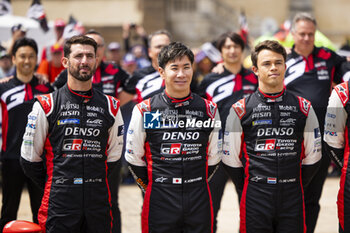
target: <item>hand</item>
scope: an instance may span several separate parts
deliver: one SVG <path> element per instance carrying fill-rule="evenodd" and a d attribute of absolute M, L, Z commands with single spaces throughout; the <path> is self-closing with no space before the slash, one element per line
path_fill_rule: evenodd
<path fill-rule="evenodd" d="M 46 84 L 50 81 L 49 80 L 48 76 L 43 74 L 37 73 L 35 73 L 35 75 L 37 78 L 39 82 L 39 84 Z"/>
<path fill-rule="evenodd" d="M 146 36 L 146 33 L 144 28 L 140 25 L 136 25 L 136 30 L 137 34 L 141 36 L 142 37 Z"/>
<path fill-rule="evenodd" d="M 214 68 L 213 66 L 212 72 L 215 73 L 220 74 L 224 72 L 224 64 L 222 63 L 218 63 Z"/>

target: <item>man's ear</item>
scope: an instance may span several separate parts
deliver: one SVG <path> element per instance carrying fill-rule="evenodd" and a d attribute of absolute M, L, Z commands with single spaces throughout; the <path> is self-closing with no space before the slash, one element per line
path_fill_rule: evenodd
<path fill-rule="evenodd" d="M 61 60 L 61 62 L 65 69 L 66 68 L 67 70 L 68 66 L 68 58 L 64 57 L 62 57 Z"/>
<path fill-rule="evenodd" d="M 165 70 L 161 67 L 159 65 L 158 70 L 158 71 L 163 80 L 165 80 Z"/>
<path fill-rule="evenodd" d="M 254 66 L 251 67 L 251 68 L 255 75 L 258 77 L 258 68 Z"/>

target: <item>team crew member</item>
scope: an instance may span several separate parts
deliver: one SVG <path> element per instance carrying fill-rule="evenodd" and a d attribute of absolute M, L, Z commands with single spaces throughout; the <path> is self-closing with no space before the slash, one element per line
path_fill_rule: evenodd
<path fill-rule="evenodd" d="M 91 78 L 96 68 L 96 55 L 97 43 L 92 39 L 85 36 L 74 36 L 67 41 L 64 47 L 64 56 L 62 63 L 68 71 L 68 81 L 65 86 L 51 94 L 39 96 L 37 101 L 28 117 L 28 122 L 21 149 L 21 163 L 26 174 L 41 185 L 45 183 L 44 195 L 39 212 L 39 224 L 45 232 L 98 232 L 111 233 L 113 228 L 111 194 L 108 183 L 108 178 L 121 155 L 122 145 L 123 122 L 119 107 L 120 103 L 115 97 L 108 96 L 93 88 Z"/>
<path fill-rule="evenodd" d="M 155 232 L 190 232 L 197 233 L 212 232 L 213 214 L 208 179 L 215 169 L 220 160 L 221 142 L 218 131 L 222 127 L 216 105 L 210 101 L 203 99 L 190 91 L 190 85 L 193 74 L 193 53 L 181 43 L 174 42 L 163 48 L 159 55 L 159 72 L 165 83 L 165 91 L 150 98 L 140 103 L 134 108 L 128 132 L 125 155 L 140 187 L 146 191 L 144 199 L 142 215 L 142 233 Z"/>
<path fill-rule="evenodd" d="M 317 169 L 321 155 L 321 141 L 317 119 L 314 111 L 309 101 L 301 97 L 295 96 L 284 89 L 283 81 L 286 68 L 285 64 L 286 54 L 285 50 L 278 42 L 267 40 L 257 45 L 252 54 L 253 71 L 258 76 L 259 84 L 259 89 L 252 95 L 239 101 L 233 105 L 228 116 L 225 129 L 223 162 L 238 189 L 243 189 L 240 206 L 240 232 L 257 233 L 264 232 L 289 233 L 302 233 L 306 232 L 304 216 L 303 187 L 308 183 Z M 244 183 L 242 177 L 237 177 L 238 171 L 244 169 Z"/>
<path fill-rule="evenodd" d="M 321 134 L 323 134 L 324 122 L 327 105 L 331 90 L 334 83 L 341 83 L 342 71 L 341 66 L 346 60 L 327 48 L 314 46 L 316 26 L 316 20 L 310 14 L 304 13 L 298 13 L 293 20 L 292 29 L 292 34 L 295 44 L 287 58 L 287 69 L 284 82 L 288 91 L 296 95 L 300 96 L 309 100 L 314 108 L 320 125 Z M 324 182 L 327 175 L 330 159 L 323 150 L 321 167 L 308 187 L 305 191 L 306 224 L 308 233 L 313 233 L 315 228 L 320 208 L 319 203 Z"/>
<path fill-rule="evenodd" d="M 220 117 L 223 122 L 223 126 L 232 104 L 254 92 L 257 88 L 257 78 L 253 72 L 242 67 L 242 58 L 244 47 L 244 41 L 237 33 L 227 32 L 220 36 L 217 41 L 217 46 L 222 55 L 224 71 L 220 74 L 212 73 L 206 76 L 201 83 L 199 90 L 202 90 L 201 96 L 216 103 L 220 113 Z M 214 233 L 216 230 L 216 218 L 219 210 L 222 197 L 227 179 L 227 177 L 221 165 L 210 182 L 210 186 L 212 194 L 214 211 Z"/>
<path fill-rule="evenodd" d="M 340 190 L 339 190 L 337 203 L 338 207 L 339 229 L 339 233 L 350 232 L 350 199 L 349 197 L 350 187 L 348 179 L 349 154 L 349 126 L 350 128 L 349 120 L 349 110 L 350 112 L 349 103 L 349 83 L 348 81 L 336 86 L 333 91 L 329 100 L 326 117 L 325 124 L 324 138 L 326 150 L 337 166 L 341 169 Z"/>
<path fill-rule="evenodd" d="M 21 168 L 19 160 L 20 156 L 20 147 L 22 142 L 22 138 L 26 127 L 26 119 L 33 106 L 35 95 L 47 93 L 53 90 L 47 85 L 43 85 L 39 84 L 37 77 L 33 75 L 37 61 L 37 57 L 38 49 L 35 41 L 28 38 L 22 38 L 14 42 L 12 49 L 12 60 L 17 70 L 15 76 L 1 80 L 0 85 L 0 90 L 2 118 L 2 145 L 1 156 L 2 168 L 1 172 L 2 178 L 2 202 L 0 226 L 0 233 L 6 223 L 17 218 L 17 213 L 24 184 L 26 184 L 28 189 L 33 217 L 33 221 L 37 223 L 37 214 L 42 196 L 43 191 L 24 174 Z"/>
<path fill-rule="evenodd" d="M 136 95 L 137 102 L 140 102 L 153 96 L 156 94 L 161 93 L 164 89 L 165 85 L 158 71 L 158 55 L 162 48 L 167 45 L 171 43 L 171 36 L 169 32 L 165 30 L 159 30 L 149 35 L 148 43 L 149 45 L 148 54 L 151 59 L 151 65 L 142 69 L 135 71 L 128 81 L 124 89 L 129 95 L 128 101 L 133 99 L 134 95 Z"/>

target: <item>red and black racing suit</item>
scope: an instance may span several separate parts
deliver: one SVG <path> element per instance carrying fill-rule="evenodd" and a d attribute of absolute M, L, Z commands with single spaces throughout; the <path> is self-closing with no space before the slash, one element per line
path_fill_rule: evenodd
<path fill-rule="evenodd" d="M 53 89 L 48 85 L 39 84 L 38 80 L 34 75 L 30 83 L 23 83 L 15 76 L 8 79 L 2 79 L 0 82 L 0 93 L 2 113 L 2 145 L 1 156 L 2 168 L 1 172 L 2 180 L 2 201 L 0 227 L 1 232 L 6 223 L 16 219 L 21 197 L 23 187 L 26 183 L 28 189 L 33 217 L 33 221 L 37 223 L 37 213 L 40 206 L 43 191 L 24 174 L 19 162 L 21 144 L 27 121 L 27 116 L 30 112 L 34 103 L 35 96 L 41 94 L 49 93 Z"/>
<path fill-rule="evenodd" d="M 278 233 L 305 233 L 306 229 L 304 215 L 303 187 L 307 184 L 317 170 L 319 161 L 321 157 L 321 137 L 316 116 L 310 102 L 303 98 L 294 96 L 285 90 L 275 95 L 266 95 L 259 90 L 250 96 L 235 103 L 231 109 L 226 122 L 224 137 L 224 148 L 222 160 L 230 174 L 236 174 L 232 170 L 244 170 L 244 180 L 230 175 L 239 189 L 243 188 L 240 205 L 240 233 L 247 233 L 273 232 Z"/>
<path fill-rule="evenodd" d="M 37 97 L 39 101 L 34 104 L 32 112 L 28 115 L 28 122 L 23 139 L 21 154 L 22 158 L 21 162 L 25 172 L 28 176 L 40 184 L 45 183 L 44 194 L 38 216 L 40 225 L 44 231 L 49 233 L 56 232 L 83 232 L 108 233 L 112 232 L 113 220 L 111 208 L 111 196 L 107 178 L 121 155 L 123 139 L 123 122 L 119 107 L 119 101 L 115 98 L 104 94 L 94 89 L 87 93 L 78 93 L 71 90 L 66 85 L 51 94 Z"/>
<path fill-rule="evenodd" d="M 311 54 L 306 58 L 296 53 L 293 46 L 291 53 L 287 57 L 286 65 L 287 65 L 284 82 L 287 90 L 296 95 L 307 99 L 311 102 L 318 119 L 322 136 L 323 132 L 325 116 L 328 100 L 332 90 L 332 83 L 338 83 L 342 82 L 342 74 L 343 76 L 342 64 L 346 62 L 345 58 L 338 55 L 334 52 L 324 47 L 315 47 Z M 323 185 L 328 172 L 328 168 L 330 163 L 330 159 L 323 149 L 321 166 L 311 183 L 305 191 L 306 220 L 307 230 L 308 233 L 313 233 L 315 228 L 320 208 L 319 204 L 319 200 L 321 196 Z"/>
<path fill-rule="evenodd" d="M 173 99 L 164 92 L 135 105 L 127 135 L 126 150 L 126 158 L 137 178 L 138 183 L 146 191 L 144 199 L 142 215 L 142 233 L 175 232 L 212 233 L 213 214 L 208 178 L 220 160 L 221 144 L 220 134 L 221 124 L 216 105 L 212 102 L 204 99 L 193 93 L 183 99 Z"/>
<path fill-rule="evenodd" d="M 95 74 L 92 78 L 92 84 L 94 88 L 96 88 L 105 94 L 118 98 L 118 94 L 122 91 L 127 80 L 129 76 L 125 71 L 118 66 L 118 65 L 101 61 L 100 66 L 96 70 Z M 112 196 L 112 205 L 114 220 L 114 225 L 119 227 L 113 228 L 113 233 L 121 233 L 121 215 L 118 202 L 119 185 L 120 179 L 121 161 L 119 161 L 114 172 L 109 180 L 110 186 L 115 188 L 111 188 Z M 67 81 L 67 70 L 63 70 L 57 78 L 53 85 L 57 89 L 63 86 Z M 122 107 L 123 116 L 124 118 L 124 112 Z"/>
<path fill-rule="evenodd" d="M 349 131 L 350 125 L 349 116 L 350 112 L 349 89 L 349 80 L 335 87 L 331 95 L 327 109 L 325 124 L 324 138 L 326 150 L 335 163 L 341 170 L 340 189 L 339 188 L 337 203 L 338 207 L 339 229 L 340 233 L 350 232 L 350 191 L 349 168 L 349 158 L 350 152 Z"/>

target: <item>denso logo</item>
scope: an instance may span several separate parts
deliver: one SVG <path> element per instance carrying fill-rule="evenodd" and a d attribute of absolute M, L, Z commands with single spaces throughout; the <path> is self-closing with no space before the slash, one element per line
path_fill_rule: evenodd
<path fill-rule="evenodd" d="M 81 139 L 65 139 L 63 143 L 63 147 L 62 150 L 65 151 L 80 151 L 82 147 L 82 144 L 83 140 Z"/>
<path fill-rule="evenodd" d="M 291 128 L 281 127 L 279 128 L 262 128 L 258 129 L 257 136 L 282 136 L 286 135 L 289 136 L 293 134 L 294 132 L 294 128 Z"/>
<path fill-rule="evenodd" d="M 71 136 L 69 135 L 80 136 L 95 136 L 95 137 L 99 135 L 100 134 L 100 130 L 98 129 L 89 128 L 71 127 L 67 127 L 65 130 L 65 136 Z"/>
<path fill-rule="evenodd" d="M 199 132 L 164 132 L 162 140 L 197 140 L 199 137 Z"/>
<path fill-rule="evenodd" d="M 174 154 L 172 155 L 180 154 L 181 148 L 181 143 L 175 143 L 173 144 L 169 143 L 165 143 L 161 145 L 161 153 L 164 154 Z"/>
<path fill-rule="evenodd" d="M 257 140 L 255 148 L 255 151 L 270 151 L 275 149 L 275 147 L 276 139 L 266 139 L 262 140 Z"/>

